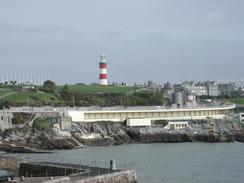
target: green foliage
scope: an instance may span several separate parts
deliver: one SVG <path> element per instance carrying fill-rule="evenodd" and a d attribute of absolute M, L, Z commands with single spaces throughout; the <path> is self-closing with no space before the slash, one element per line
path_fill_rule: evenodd
<path fill-rule="evenodd" d="M 71 98 L 73 95 L 69 88 L 69 87 L 67 84 L 65 85 L 64 86 L 60 92 L 61 97 L 65 100 L 68 101 L 66 100 L 71 100 Z"/>
<path fill-rule="evenodd" d="M 58 98 L 52 93 L 47 93 L 41 92 L 43 93 L 29 92 L 22 92 L 9 96 L 3 99 L 6 101 L 8 101 L 9 104 L 13 106 L 29 105 L 38 106 L 49 105 L 53 105 L 60 102 Z"/>
<path fill-rule="evenodd" d="M 232 98 L 228 99 L 230 102 L 237 104 L 244 104 L 244 98 Z"/>
<path fill-rule="evenodd" d="M 159 92 L 156 92 L 152 94 L 149 99 L 151 101 L 149 103 L 152 105 L 163 105 L 164 103 L 165 102 L 163 93 Z"/>
<path fill-rule="evenodd" d="M 15 124 L 23 124 L 29 120 L 30 120 L 31 116 L 31 114 L 25 113 L 15 113 L 13 114 L 12 123 Z"/>
<path fill-rule="evenodd" d="M 56 88 L 56 84 L 52 81 L 50 80 L 48 80 L 44 82 L 43 87 L 45 89 L 54 90 Z"/>
<path fill-rule="evenodd" d="M 62 92 L 69 92 L 70 91 L 68 86 L 69 85 L 65 84 L 62 90 Z"/>
<path fill-rule="evenodd" d="M 151 105 L 162 105 L 167 102 L 166 101 L 164 97 L 163 93 L 159 92 L 136 92 L 132 95 L 123 97 L 122 102 L 123 105 L 128 106 L 134 106 L 138 105 L 141 106 L 146 105 L 144 106 Z"/>
<path fill-rule="evenodd" d="M 138 106 L 157 105 L 162 105 L 168 102 L 164 97 L 163 93 L 159 92 L 147 91 L 136 91 L 140 88 L 132 87 L 108 86 L 86 85 L 71 85 L 57 86 L 51 81 L 46 81 L 43 86 L 44 87 L 39 87 L 39 91 L 35 92 L 33 91 L 23 92 L 19 92 L 19 90 L 15 90 L 18 93 L 8 96 L 4 97 L 3 100 L 8 102 L 10 106 L 21 106 L 25 105 L 36 106 L 41 106 L 50 105 L 59 107 L 64 106 L 73 106 L 73 102 L 76 106 L 95 106 L 93 105 L 102 106 L 111 106 L 120 105 L 129 106 L 133 106 L 140 105 Z M 1 88 L 0 89 L 0 93 L 1 95 L 1 90 L 5 92 L 7 90 L 14 90 L 3 87 L 5 88 Z"/>
<path fill-rule="evenodd" d="M 68 85 L 70 92 L 84 94 L 106 94 L 104 93 L 109 94 L 115 93 L 118 94 L 124 94 L 134 90 L 139 89 L 135 87 L 129 87 L 123 86 L 124 87 L 115 86 L 108 86 L 90 85 Z M 63 88 L 62 86 L 60 87 L 61 86 L 57 87 L 57 90 L 60 92 Z"/>
<path fill-rule="evenodd" d="M 33 124 L 33 128 L 38 130 L 41 131 L 48 131 L 52 130 L 53 125 L 47 120 L 43 118 L 38 118 L 34 120 Z"/>
<path fill-rule="evenodd" d="M 8 93 L 12 92 L 12 90 L 8 88 L 0 88 L 0 96 L 3 95 L 7 94 Z"/>

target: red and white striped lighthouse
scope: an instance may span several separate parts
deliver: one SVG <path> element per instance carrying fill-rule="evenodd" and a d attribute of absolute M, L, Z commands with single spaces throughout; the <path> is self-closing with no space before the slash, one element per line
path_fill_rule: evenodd
<path fill-rule="evenodd" d="M 104 54 L 100 56 L 100 60 L 99 67 L 100 71 L 99 80 L 99 84 L 102 85 L 108 85 L 107 74 L 107 68 L 106 57 Z"/>

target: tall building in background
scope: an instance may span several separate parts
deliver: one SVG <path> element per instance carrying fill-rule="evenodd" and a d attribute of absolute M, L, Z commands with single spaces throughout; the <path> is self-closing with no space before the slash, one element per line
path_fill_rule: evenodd
<path fill-rule="evenodd" d="M 107 74 L 107 66 L 106 57 L 104 54 L 100 56 L 100 60 L 99 67 L 100 71 L 99 80 L 99 84 L 102 85 L 108 85 Z"/>

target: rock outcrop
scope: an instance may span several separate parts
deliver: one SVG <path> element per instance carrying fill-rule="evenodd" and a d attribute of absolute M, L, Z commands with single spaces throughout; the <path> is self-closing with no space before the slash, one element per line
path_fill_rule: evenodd
<path fill-rule="evenodd" d="M 40 131 L 36 129 L 27 127 L 22 127 L 24 128 L 15 128 L 6 130 L 0 133 L 0 135 L 2 146 L 2 150 L 8 151 L 10 152 L 15 151 L 13 152 L 18 152 L 17 150 L 24 152 L 27 150 L 26 152 L 32 151 L 35 152 L 39 152 L 36 150 L 44 150 L 65 149 L 72 149 L 77 146 L 77 143 L 71 138 L 64 138 L 56 136 L 54 132 L 50 131 Z M 10 147 L 8 148 L 6 150 L 6 147 Z"/>
<path fill-rule="evenodd" d="M 189 127 L 185 129 L 179 130 L 168 130 L 163 127 L 159 125 L 155 125 L 151 127 L 126 127 L 123 123 L 105 122 L 79 123 L 82 132 L 76 132 L 74 135 L 77 139 L 79 141 L 85 145 L 91 146 L 92 145 L 117 145 L 125 143 L 169 143 L 192 142 L 230 142 L 237 141 L 244 142 L 244 132 L 240 123 L 226 120 L 216 120 L 211 122 L 207 121 L 193 121 L 189 122 Z M 97 134 L 95 135 L 89 135 L 90 134 Z"/>
<path fill-rule="evenodd" d="M 32 152 L 39 150 L 70 149 L 80 147 L 83 145 L 90 146 L 99 146 L 118 145 L 128 143 L 170 143 L 193 142 L 230 142 L 237 141 L 244 142 L 244 132 L 240 123 L 226 120 L 217 120 L 213 121 L 191 121 L 186 129 L 176 130 L 168 130 L 158 123 L 150 127 L 126 127 L 125 123 L 119 122 L 117 123 L 108 121 L 106 122 L 78 123 L 72 126 L 77 130 L 72 133 L 72 137 L 57 137 L 53 131 L 44 131 L 33 128 L 26 127 L 7 130 L 0 133 L 0 139 L 5 146 L 11 153 L 13 149 L 24 149 L 9 146 L 7 145 L 13 145 L 19 147 L 24 147 L 25 150 L 35 150 Z"/>

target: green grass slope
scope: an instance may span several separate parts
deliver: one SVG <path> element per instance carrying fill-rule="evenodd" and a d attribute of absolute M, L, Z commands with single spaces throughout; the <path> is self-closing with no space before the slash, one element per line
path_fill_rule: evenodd
<path fill-rule="evenodd" d="M 244 104 L 244 98 L 233 98 L 229 99 L 230 102 L 236 104 Z"/>
<path fill-rule="evenodd" d="M 0 88 L 0 96 L 4 95 L 10 92 L 12 92 L 12 90 L 7 88 Z"/>
<path fill-rule="evenodd" d="M 11 104 L 27 104 L 44 105 L 48 105 L 60 102 L 60 101 L 54 94 L 50 93 L 44 93 L 26 92 L 20 92 L 13 95 L 9 96 L 3 99 L 9 102 Z"/>
<path fill-rule="evenodd" d="M 113 93 L 120 94 L 124 94 L 131 91 L 139 89 L 135 87 L 131 87 L 121 86 L 122 87 L 116 86 L 108 86 L 90 85 L 68 85 L 70 91 L 75 93 L 86 94 L 106 93 Z M 63 86 L 58 86 L 57 89 L 59 91 L 61 90 Z"/>
<path fill-rule="evenodd" d="M 109 86 L 87 85 L 68 85 L 68 90 L 65 94 L 63 91 L 63 86 L 57 86 L 52 90 L 38 86 L 39 90 L 35 90 L 31 91 L 32 90 L 21 91 L 20 86 L 15 86 L 11 88 L 3 87 L 5 88 L 0 88 L 1 94 L 5 94 L 9 92 L 12 95 L 2 95 L 1 101 L 7 102 L 11 106 L 24 106 L 22 105 L 39 106 L 51 105 L 58 106 L 73 106 L 74 101 L 76 106 L 88 106 L 95 105 L 108 106 L 124 104 L 124 105 L 147 104 L 147 96 L 144 100 L 145 95 L 141 98 L 140 96 L 130 96 L 135 92 L 132 92 L 141 89 L 137 87 L 115 86 Z M 148 96 L 150 101 L 153 100 L 152 95 Z"/>

